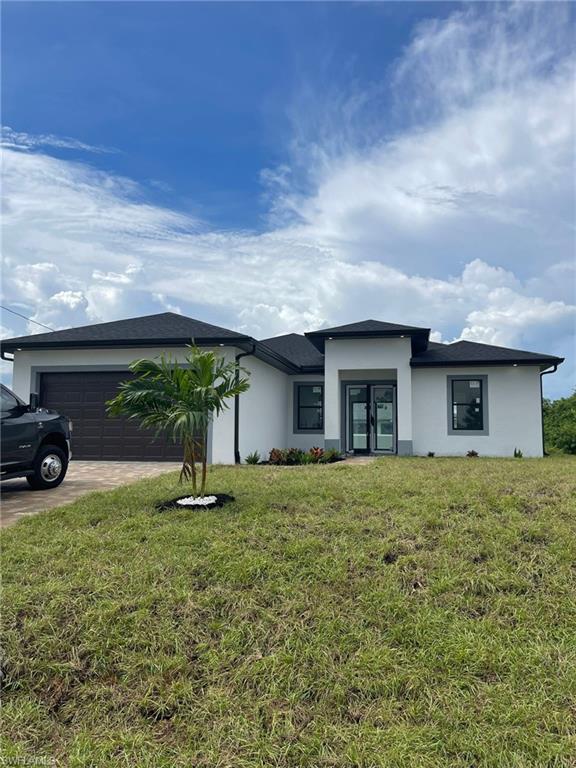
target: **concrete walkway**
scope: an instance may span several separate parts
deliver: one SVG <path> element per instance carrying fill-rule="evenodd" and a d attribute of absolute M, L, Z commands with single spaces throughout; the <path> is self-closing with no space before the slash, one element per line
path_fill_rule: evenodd
<path fill-rule="evenodd" d="M 181 464 L 172 462 L 131 462 L 109 461 L 71 461 L 65 480 L 61 485 L 52 490 L 32 491 L 24 478 L 5 481 L 0 485 L 0 526 L 5 527 L 14 523 L 20 519 L 73 501 L 84 494 L 96 490 L 107 490 L 148 477 L 180 469 Z"/>

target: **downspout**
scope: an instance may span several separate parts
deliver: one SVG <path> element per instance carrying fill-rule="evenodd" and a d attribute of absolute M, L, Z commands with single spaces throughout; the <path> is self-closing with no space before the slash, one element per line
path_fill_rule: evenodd
<path fill-rule="evenodd" d="M 234 421 L 234 456 L 235 464 L 240 464 L 241 460 L 239 448 L 239 416 L 240 396 L 235 394 L 234 402 L 235 400 Z M 236 370 L 236 384 L 239 381 L 240 373 L 238 366 L 241 359 L 254 354 L 257 345 L 253 342 L 251 351 L 240 353 L 235 356 Z"/>
<path fill-rule="evenodd" d="M 545 370 L 540 373 L 540 386 L 541 404 L 542 444 L 542 448 L 543 458 L 546 454 L 545 449 L 544 422 L 543 399 L 543 389 L 542 376 L 544 375 L 551 374 L 556 372 L 559 364 L 555 364 L 551 370 Z"/>

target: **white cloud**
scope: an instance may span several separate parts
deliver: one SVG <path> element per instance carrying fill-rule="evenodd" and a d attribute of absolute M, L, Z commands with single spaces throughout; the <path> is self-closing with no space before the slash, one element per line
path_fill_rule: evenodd
<path fill-rule="evenodd" d="M 154 300 L 160 304 L 164 311 L 172 312 L 176 314 L 183 314 L 182 310 L 180 306 L 172 303 L 162 294 L 158 293 L 154 293 L 153 296 Z"/>
<path fill-rule="evenodd" d="M 492 292 L 485 307 L 469 313 L 467 317 L 468 326 L 463 329 L 460 338 L 475 341 L 481 341 L 506 346 L 516 344 L 524 338 L 526 340 L 561 332 L 567 335 L 574 326 L 576 319 L 576 308 L 559 301 L 547 302 L 539 298 L 521 296 L 506 288 L 499 288 Z"/>
<path fill-rule="evenodd" d="M 83 303 L 84 297 L 82 291 L 61 291 L 50 297 L 50 302 L 63 305 L 71 309 L 75 309 Z"/>
<path fill-rule="evenodd" d="M 116 152 L 116 150 L 99 146 L 94 146 L 72 138 L 66 137 L 60 137 L 48 134 L 36 135 L 16 131 L 7 126 L 2 126 L 1 133 L 0 146 L 13 149 L 22 150 L 31 150 L 43 147 L 50 147 L 60 149 L 80 150 L 84 152 L 103 153 L 111 153 Z"/>
<path fill-rule="evenodd" d="M 4 360 L 0 358 L 0 380 L 5 381 L 3 380 L 9 381 L 11 377 L 12 369 L 12 363 Z M 0 324 L 0 338 L 2 339 L 14 337 L 15 333 L 12 328 L 4 325 L 5 324 Z"/>
<path fill-rule="evenodd" d="M 561 4 L 511 2 L 491 5 L 487 8 L 470 5 L 444 19 L 437 18 L 419 23 L 409 47 L 395 68 L 396 91 L 401 97 L 400 111 L 417 112 L 426 118 L 444 116 L 470 106 L 487 94 L 502 93 L 513 94 L 535 79 L 543 80 L 565 65 L 573 50 L 573 39 L 569 21 L 569 9 Z"/>
<path fill-rule="evenodd" d="M 105 273 L 99 270 L 94 270 L 92 274 L 92 278 L 98 281 L 114 283 L 121 284 L 129 284 L 132 282 L 130 278 L 127 274 L 118 273 L 114 272 L 109 272 Z"/>
<path fill-rule="evenodd" d="M 416 105 L 420 122 L 407 124 L 391 139 L 380 125 L 371 104 L 384 86 L 335 101 L 346 106 L 349 126 L 341 137 L 336 126 L 320 121 L 317 136 L 303 125 L 295 140 L 292 161 L 276 171 L 264 171 L 272 216 L 268 231 L 261 233 L 215 231 L 196 219 L 148 202 L 146 191 L 132 181 L 41 153 L 5 150 L 5 295 L 19 300 L 32 318 L 57 328 L 171 309 L 262 337 L 370 317 L 434 326 L 435 340 L 465 338 L 567 355 L 575 324 L 572 211 L 573 115 L 572 73 L 564 47 L 562 9 L 545 14 L 524 6 L 482 6 L 421 27 L 395 70 L 395 85 Z M 574 369 L 566 365 L 546 385 L 567 391 Z M 358 138 L 352 124 L 359 113 L 369 120 L 370 143 Z M 432 86 L 422 76 L 431 72 Z"/>

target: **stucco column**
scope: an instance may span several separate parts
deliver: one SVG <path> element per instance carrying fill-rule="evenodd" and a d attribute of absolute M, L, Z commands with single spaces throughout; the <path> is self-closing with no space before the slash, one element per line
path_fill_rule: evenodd
<path fill-rule="evenodd" d="M 345 448 L 341 444 L 341 427 L 340 420 L 341 416 L 340 393 L 340 387 L 338 367 L 332 360 L 330 353 L 330 341 L 326 341 L 325 350 L 325 369 L 324 392 L 324 443 L 326 449 L 333 448 L 337 450 L 342 450 Z"/>
<path fill-rule="evenodd" d="M 234 399 L 229 400 L 229 408 L 223 410 L 218 417 L 215 417 L 212 423 L 208 449 L 209 447 L 209 459 L 210 463 L 235 464 L 234 447 Z M 215 350 L 218 355 L 224 358 L 227 363 L 235 362 L 235 354 L 241 350 L 237 349 L 225 348 Z"/>
<path fill-rule="evenodd" d="M 15 352 L 12 375 L 12 389 L 24 402 L 28 403 L 30 395 L 35 385 L 35 381 L 32 381 L 32 377 L 30 353 L 25 352 Z"/>
<path fill-rule="evenodd" d="M 409 364 L 397 367 L 397 388 L 396 392 L 397 404 L 397 449 L 398 455 L 412 455 L 413 449 L 412 442 L 413 438 L 412 427 L 412 383 L 411 376 L 412 370 Z"/>

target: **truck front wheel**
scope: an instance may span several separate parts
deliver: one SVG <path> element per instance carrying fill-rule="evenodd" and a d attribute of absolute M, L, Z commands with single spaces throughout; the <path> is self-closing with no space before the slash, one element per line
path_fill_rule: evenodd
<path fill-rule="evenodd" d="M 35 458 L 33 467 L 34 473 L 27 477 L 28 484 L 35 490 L 47 489 L 57 487 L 63 481 L 67 471 L 68 465 L 68 461 L 65 453 L 60 447 L 47 445 L 40 448 Z"/>

